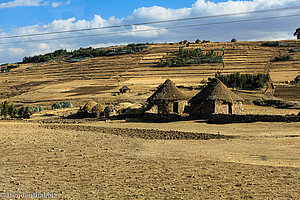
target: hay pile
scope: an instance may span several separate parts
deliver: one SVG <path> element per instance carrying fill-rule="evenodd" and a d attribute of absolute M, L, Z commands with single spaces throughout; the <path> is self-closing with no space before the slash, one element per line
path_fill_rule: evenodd
<path fill-rule="evenodd" d="M 94 101 L 91 101 L 87 102 L 82 108 L 81 106 L 78 112 L 81 116 L 86 117 L 99 117 L 103 115 L 104 113 L 104 108 L 105 110 L 104 106 L 99 103 L 98 103 Z"/>

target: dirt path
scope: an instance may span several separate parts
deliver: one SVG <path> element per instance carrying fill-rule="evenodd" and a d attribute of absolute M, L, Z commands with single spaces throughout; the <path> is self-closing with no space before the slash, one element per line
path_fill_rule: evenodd
<path fill-rule="evenodd" d="M 235 155 L 239 155 L 238 151 L 244 146 L 245 151 L 253 150 L 254 155 L 262 144 L 267 148 L 274 144 L 275 140 L 269 144 L 262 141 L 248 141 L 252 145 L 244 145 L 248 142 L 240 139 L 228 140 L 146 140 L 139 138 L 134 138 L 96 131 L 84 131 L 52 129 L 41 128 L 38 123 L 8 122 L 1 121 L 0 126 L 0 187 L 2 193 L 14 193 L 51 192 L 55 193 L 62 199 L 200 199 L 300 199 L 299 167 L 256 165 L 258 164 L 245 164 L 234 162 L 225 162 L 217 156 L 223 154 L 223 158 L 232 156 L 226 155 L 232 146 L 237 146 Z M 289 156 L 299 160 L 299 147 L 297 138 L 289 138 L 283 142 L 277 143 L 277 147 L 268 151 L 281 151 L 276 158 L 283 162 L 288 151 L 294 148 L 294 154 Z M 268 156 L 260 156 L 260 160 L 268 160 Z M 267 150 L 261 147 L 261 151 Z M 239 156 L 243 158 L 243 152 Z M 226 146 L 227 151 L 223 152 Z M 285 148 L 288 143 L 289 148 Z"/>

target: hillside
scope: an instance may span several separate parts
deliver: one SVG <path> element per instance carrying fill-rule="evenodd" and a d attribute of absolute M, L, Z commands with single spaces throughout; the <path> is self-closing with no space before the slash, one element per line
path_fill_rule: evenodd
<path fill-rule="evenodd" d="M 124 101 L 139 102 L 143 102 L 150 94 L 149 92 L 166 79 L 170 77 L 177 85 L 192 86 L 197 86 L 202 79 L 206 79 L 214 76 L 216 72 L 227 73 L 239 72 L 244 73 L 269 73 L 272 81 L 276 83 L 280 82 L 293 80 L 300 71 L 300 52 L 289 53 L 288 49 L 300 48 L 300 40 L 292 40 L 288 41 L 279 41 L 285 44 L 296 44 L 296 47 L 269 47 L 261 45 L 266 42 L 238 42 L 234 43 L 226 42 L 220 42 L 193 44 L 186 48 L 200 48 L 205 51 L 217 49 L 224 49 L 224 63 L 212 63 L 197 65 L 192 65 L 181 67 L 157 67 L 156 65 L 159 61 L 168 59 L 174 56 L 180 46 L 185 46 L 177 43 L 171 44 L 150 44 L 148 48 L 139 53 L 91 58 L 79 62 L 69 63 L 59 59 L 44 63 L 38 64 L 34 63 L 21 64 L 19 68 L 12 69 L 10 72 L 0 73 L 0 101 L 8 100 L 13 103 L 32 104 L 36 103 L 44 105 L 48 105 L 53 102 L 64 100 L 72 100 L 76 106 L 89 99 L 96 99 L 101 102 L 120 102 Z M 112 96 L 111 92 L 116 92 L 122 85 L 127 85 L 132 89 L 132 93 L 118 96 Z M 269 62 L 277 56 L 283 56 L 290 55 L 293 57 L 293 61 Z M 187 91 L 187 94 L 193 95 L 198 91 Z"/>

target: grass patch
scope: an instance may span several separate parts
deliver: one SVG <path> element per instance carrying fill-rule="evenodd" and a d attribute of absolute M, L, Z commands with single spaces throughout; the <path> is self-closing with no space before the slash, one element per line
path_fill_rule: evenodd
<path fill-rule="evenodd" d="M 279 56 L 274 58 L 273 62 L 278 62 L 287 61 L 291 61 L 294 59 L 289 55 L 285 55 L 287 56 Z"/>

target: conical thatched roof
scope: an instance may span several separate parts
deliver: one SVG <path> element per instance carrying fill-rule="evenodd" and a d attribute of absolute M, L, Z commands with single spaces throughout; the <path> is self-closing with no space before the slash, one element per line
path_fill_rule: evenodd
<path fill-rule="evenodd" d="M 170 79 L 167 79 L 165 82 L 158 87 L 154 94 L 147 99 L 148 102 L 158 101 L 165 100 L 173 101 L 176 100 L 183 100 L 187 99 L 186 95 L 183 94 L 175 85 Z"/>
<path fill-rule="evenodd" d="M 238 101 L 242 101 L 243 99 L 237 95 L 235 94 L 217 78 L 213 78 L 207 86 L 189 101 L 189 103 L 197 103 L 205 101 L 211 101 L 220 100 L 229 102 Z"/>
<path fill-rule="evenodd" d="M 125 85 L 125 87 L 124 85 L 121 89 L 120 87 L 120 90 L 130 90 L 130 88 L 129 87 Z"/>

